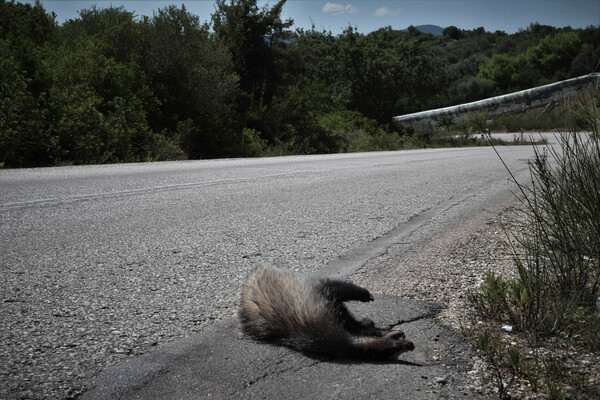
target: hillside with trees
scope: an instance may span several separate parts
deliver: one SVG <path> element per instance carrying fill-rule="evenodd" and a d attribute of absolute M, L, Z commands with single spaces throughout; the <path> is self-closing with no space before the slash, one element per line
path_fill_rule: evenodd
<path fill-rule="evenodd" d="M 170 6 L 159 10 L 151 17 L 138 17 L 124 8 L 88 9 L 61 25 L 38 3 L 32 5 L 0 0 L 0 166 L 9 168 L 59 165 L 337 152 L 402 148 L 411 138 L 412 130 L 392 125 L 392 116 L 472 101 L 598 71 L 600 59 L 600 26 L 583 29 L 555 28 L 534 23 L 517 33 L 487 32 L 482 28 L 469 31 L 450 26 L 437 36 L 410 27 L 405 32 L 386 27 L 364 35 L 349 27 L 339 35 L 317 30 L 293 30 L 293 21 L 280 18 L 284 0 L 260 9 L 256 0 L 216 1 L 214 14 L 205 22 L 182 7 Z"/>

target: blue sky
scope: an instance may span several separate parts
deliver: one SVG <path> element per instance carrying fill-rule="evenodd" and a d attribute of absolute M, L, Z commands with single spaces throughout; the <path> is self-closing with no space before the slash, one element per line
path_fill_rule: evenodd
<path fill-rule="evenodd" d="M 592 25 L 600 25 L 600 1 L 596 0 L 400 0 L 392 1 L 364 0 L 354 1 L 288 0 L 284 7 L 282 17 L 294 19 L 294 28 L 301 27 L 307 29 L 314 25 L 319 30 L 326 29 L 338 34 L 349 25 L 357 27 L 360 32 L 367 33 L 382 27 L 391 26 L 395 29 L 403 29 L 411 25 L 433 24 L 443 27 L 454 25 L 462 29 L 472 29 L 482 26 L 488 31 L 502 30 L 508 33 L 515 33 L 520 28 L 525 28 L 532 22 L 559 27 L 568 26 L 580 28 Z M 215 8 L 213 0 L 172 1 L 120 0 L 41 0 L 46 10 L 56 12 L 59 24 L 70 18 L 76 18 L 78 10 L 91 7 L 94 3 L 100 8 L 123 5 L 128 11 L 135 11 L 137 15 L 145 15 L 152 16 L 154 10 L 173 4 L 180 6 L 184 4 L 191 13 L 199 16 L 202 21 L 209 20 Z M 274 4 L 276 1 L 259 1 L 259 5 Z M 35 0 L 26 0 L 32 4 Z"/>

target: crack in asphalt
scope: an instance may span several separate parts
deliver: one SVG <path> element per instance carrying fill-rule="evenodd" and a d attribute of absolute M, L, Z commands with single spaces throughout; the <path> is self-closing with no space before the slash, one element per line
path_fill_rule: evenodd
<path fill-rule="evenodd" d="M 441 303 L 439 307 L 433 307 L 425 314 L 419 315 L 412 318 L 407 319 L 403 319 L 396 322 L 388 325 L 388 330 L 391 330 L 396 327 L 406 324 L 426 319 L 431 319 L 438 315 L 442 308 Z M 430 303 L 433 305 L 438 305 L 438 303 Z"/>
<path fill-rule="evenodd" d="M 279 370 L 273 371 L 269 371 L 245 383 L 242 388 L 233 391 L 228 395 L 231 396 L 238 395 L 246 390 L 250 387 L 260 382 L 267 377 L 271 377 L 275 375 L 279 376 L 285 374 L 290 371 L 296 373 L 304 369 L 310 368 L 325 361 L 331 361 L 329 360 L 316 360 L 308 365 L 297 367 L 290 367 Z M 286 357 L 281 357 L 277 363 L 278 364 L 283 364 Z"/>
<path fill-rule="evenodd" d="M 357 272 L 372 259 L 384 255 L 388 250 L 392 246 L 400 244 L 411 244 L 406 240 L 423 227 L 431 223 L 434 217 L 446 212 L 470 199 L 475 198 L 481 193 L 491 188 L 498 183 L 497 180 L 490 180 L 486 183 L 483 183 L 476 187 L 471 187 L 467 190 L 450 197 L 434 206 L 424 209 L 420 212 L 410 217 L 406 222 L 399 225 L 388 232 L 376 238 L 369 242 L 361 244 L 339 257 L 338 259 L 331 261 L 314 274 L 318 276 L 332 277 L 343 279 Z M 515 170 L 514 173 L 517 174 L 529 168 L 524 167 Z"/>
<path fill-rule="evenodd" d="M 496 183 L 492 182 L 468 190 L 456 196 L 453 196 L 435 206 L 425 209 L 419 213 L 412 216 L 404 223 L 384 234 L 369 242 L 362 244 L 336 259 L 326 264 L 321 270 L 316 272 L 316 275 L 325 275 L 329 277 L 335 277 L 343 279 L 359 270 L 370 260 L 385 254 L 391 246 L 404 243 L 411 236 L 422 227 L 430 223 L 435 216 L 445 212 L 458 205 L 472 198 L 476 197 L 479 193 L 488 189 Z"/>

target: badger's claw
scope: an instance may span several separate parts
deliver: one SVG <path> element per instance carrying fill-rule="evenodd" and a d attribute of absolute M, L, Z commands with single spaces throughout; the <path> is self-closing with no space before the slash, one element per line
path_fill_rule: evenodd
<path fill-rule="evenodd" d="M 397 340 L 404 339 L 406 338 L 406 336 L 404 332 L 400 331 L 390 331 L 386 336 L 386 337 Z"/>

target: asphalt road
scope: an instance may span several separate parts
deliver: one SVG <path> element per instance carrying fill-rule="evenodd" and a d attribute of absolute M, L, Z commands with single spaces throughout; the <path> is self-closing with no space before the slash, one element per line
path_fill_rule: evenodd
<path fill-rule="evenodd" d="M 508 180 L 508 174 L 491 148 L 468 148 L 332 155 L 71 167 L 0 171 L 0 266 L 5 284 L 1 286 L 0 337 L 0 372 L 3 382 L 0 398 L 76 397 L 88 389 L 101 372 L 167 343 L 205 331 L 210 326 L 223 334 L 230 325 L 242 279 L 254 265 L 264 262 L 299 271 L 346 276 L 427 221 L 438 217 L 442 211 L 470 202 L 462 214 L 476 213 L 505 198 L 514 187 Z M 526 160 L 533 154 L 530 146 L 501 147 L 499 151 L 516 176 L 526 179 Z"/>

